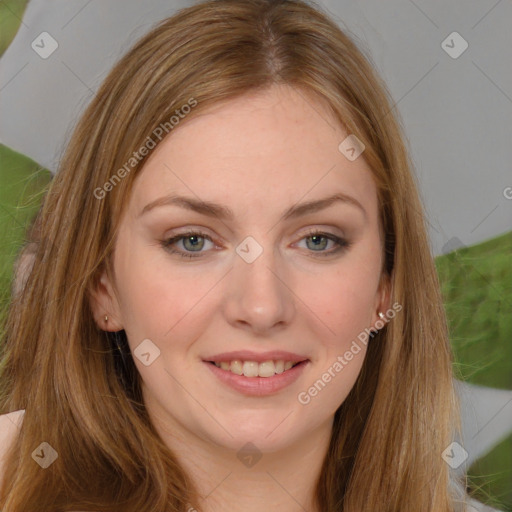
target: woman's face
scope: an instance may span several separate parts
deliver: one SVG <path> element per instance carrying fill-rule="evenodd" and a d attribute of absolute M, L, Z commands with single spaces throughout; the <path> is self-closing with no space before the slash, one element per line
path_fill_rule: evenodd
<path fill-rule="evenodd" d="M 250 440 L 260 451 L 276 451 L 303 440 L 316 429 L 330 427 L 335 412 L 354 385 L 367 350 L 357 337 L 378 320 L 377 311 L 386 309 L 383 290 L 379 288 L 383 253 L 379 231 L 376 187 L 362 155 L 351 162 L 337 147 L 348 136 L 321 105 L 286 86 L 275 86 L 265 92 L 226 102 L 184 123 L 156 147 L 136 180 L 121 223 L 114 254 L 115 284 L 103 275 L 97 318 L 109 314 L 109 330 L 125 329 L 143 385 L 144 401 L 153 421 L 163 431 L 193 435 L 215 445 L 237 450 Z M 302 364 L 290 369 L 275 360 Z"/>

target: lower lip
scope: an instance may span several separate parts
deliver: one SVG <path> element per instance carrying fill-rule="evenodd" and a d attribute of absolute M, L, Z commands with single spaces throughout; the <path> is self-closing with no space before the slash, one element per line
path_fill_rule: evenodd
<path fill-rule="evenodd" d="M 249 377 L 235 374 L 230 371 L 221 369 L 209 362 L 203 361 L 209 368 L 221 381 L 242 394 L 250 396 L 265 396 L 277 393 L 297 380 L 304 370 L 309 361 L 306 360 L 287 370 L 280 374 L 277 374 L 272 377 Z"/>

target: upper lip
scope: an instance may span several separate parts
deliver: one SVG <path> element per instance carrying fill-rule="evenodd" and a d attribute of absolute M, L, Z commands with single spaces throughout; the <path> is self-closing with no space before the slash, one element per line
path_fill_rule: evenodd
<path fill-rule="evenodd" d="M 253 361 L 259 363 L 272 360 L 274 361 L 279 360 L 295 362 L 301 362 L 309 359 L 306 356 L 285 351 L 271 351 L 260 353 L 245 350 L 241 351 L 226 352 L 205 358 L 204 361 L 219 362 L 229 362 L 234 360 L 249 361 Z"/>

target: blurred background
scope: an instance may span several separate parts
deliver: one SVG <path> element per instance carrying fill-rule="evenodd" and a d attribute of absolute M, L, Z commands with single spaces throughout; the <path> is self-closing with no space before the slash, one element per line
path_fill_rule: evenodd
<path fill-rule="evenodd" d="M 504 511 L 512 512 L 512 285 L 512 186 L 510 130 L 512 113 L 511 32 L 508 27 L 512 18 L 511 3 L 493 0 L 480 2 L 398 1 L 361 3 L 327 0 L 317 3 L 359 41 L 388 85 L 408 137 L 420 187 L 428 213 L 430 234 L 449 322 L 457 379 L 476 386 L 506 390 L 497 402 L 485 399 L 488 409 L 473 430 L 472 438 L 481 437 L 486 446 L 467 469 L 471 491 L 481 501 Z M 0 296 L 2 314 L 9 300 L 13 266 L 45 190 L 57 166 L 59 155 L 79 114 L 116 59 L 156 21 L 171 15 L 176 9 L 193 2 L 136 1 L 98 0 L 0 0 L 0 56 L 0 103 Z"/>

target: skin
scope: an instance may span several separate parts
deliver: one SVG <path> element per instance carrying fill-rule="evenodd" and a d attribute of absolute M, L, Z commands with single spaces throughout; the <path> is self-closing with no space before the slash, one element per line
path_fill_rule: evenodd
<path fill-rule="evenodd" d="M 250 512 L 265 510 L 298 511 L 313 510 L 312 493 L 327 449 L 335 411 L 345 399 L 358 377 L 366 351 L 365 347 L 305 406 L 297 400 L 298 393 L 308 390 L 366 328 L 372 327 L 389 305 L 388 282 L 381 280 L 382 242 L 379 226 L 376 188 L 363 155 L 351 163 L 337 148 L 348 134 L 335 122 L 321 103 L 287 86 L 282 85 L 220 104 L 180 125 L 154 150 L 137 179 L 120 224 L 114 258 L 115 282 L 103 274 L 92 304 L 98 324 L 105 330 L 126 330 L 132 352 L 145 339 L 150 339 L 162 353 L 149 367 L 134 359 L 142 378 L 144 401 L 157 431 L 191 474 L 205 497 L 201 505 L 206 512 L 226 510 Z M 310 361 L 298 381 L 270 397 L 247 397 L 224 385 L 204 364 L 205 357 L 240 348 L 258 352 L 279 349 L 306 355 Z M 234 220 L 213 218 L 173 205 L 156 207 L 139 217 L 144 205 L 171 193 L 222 204 L 234 211 Z M 338 191 L 358 201 L 362 209 L 348 202 L 337 202 L 322 210 L 295 219 L 279 220 L 283 212 L 294 204 L 326 198 Z M 159 242 L 185 232 L 189 228 L 206 233 L 212 240 L 196 239 L 201 256 L 189 259 L 172 253 Z M 263 247 L 263 253 L 249 265 L 234 250 L 249 235 Z M 245 467 L 236 454 L 248 441 L 254 444 L 263 456 L 253 467 Z M 309 235 L 312 228 L 347 239 L 351 246 L 333 254 L 336 243 L 321 238 L 316 245 Z M 198 254 L 182 239 L 172 246 L 177 252 Z"/>

